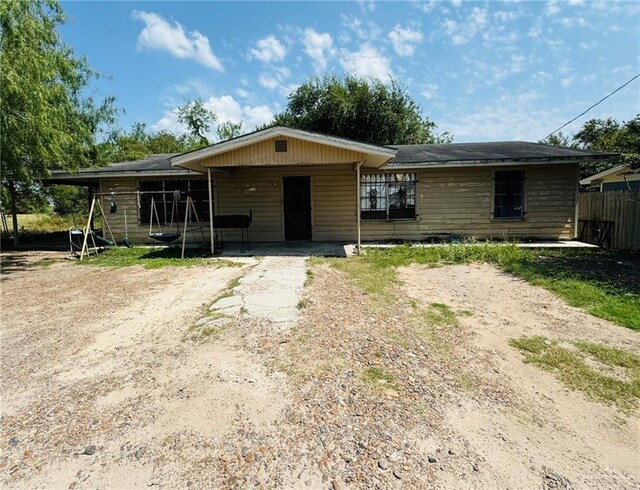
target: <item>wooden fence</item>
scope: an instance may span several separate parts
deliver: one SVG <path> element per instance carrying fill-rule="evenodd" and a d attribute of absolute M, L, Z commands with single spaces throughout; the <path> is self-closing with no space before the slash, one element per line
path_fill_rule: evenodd
<path fill-rule="evenodd" d="M 620 250 L 640 250 L 640 191 L 606 191 L 600 192 L 580 193 L 578 203 L 578 231 L 580 240 Z"/>

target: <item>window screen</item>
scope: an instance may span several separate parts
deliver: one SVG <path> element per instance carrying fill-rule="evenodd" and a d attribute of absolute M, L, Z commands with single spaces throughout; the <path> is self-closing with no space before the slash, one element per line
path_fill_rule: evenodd
<path fill-rule="evenodd" d="M 505 170 L 505 171 L 495 171 L 494 204 L 493 217 L 506 219 L 511 218 L 522 218 L 524 215 L 524 190 L 525 174 L 524 170 Z"/>

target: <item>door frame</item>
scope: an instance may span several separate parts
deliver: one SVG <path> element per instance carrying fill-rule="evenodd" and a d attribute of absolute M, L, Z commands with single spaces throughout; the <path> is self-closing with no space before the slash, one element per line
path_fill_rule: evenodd
<path fill-rule="evenodd" d="M 304 173 L 303 174 L 296 173 L 292 174 L 280 174 L 281 208 L 280 206 L 281 214 L 281 241 L 286 242 L 285 233 L 285 221 L 284 198 L 284 178 L 289 177 L 309 177 L 310 205 L 311 236 L 310 241 L 313 241 L 314 231 L 314 197 L 313 174 L 309 173 L 308 174 Z"/>

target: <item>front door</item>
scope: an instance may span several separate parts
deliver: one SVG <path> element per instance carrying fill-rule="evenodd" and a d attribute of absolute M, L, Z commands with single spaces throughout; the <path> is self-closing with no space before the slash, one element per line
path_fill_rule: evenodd
<path fill-rule="evenodd" d="M 285 240 L 311 240 L 312 235 L 311 220 L 311 182 L 309 176 L 297 176 L 295 177 L 283 177 L 283 199 Z"/>

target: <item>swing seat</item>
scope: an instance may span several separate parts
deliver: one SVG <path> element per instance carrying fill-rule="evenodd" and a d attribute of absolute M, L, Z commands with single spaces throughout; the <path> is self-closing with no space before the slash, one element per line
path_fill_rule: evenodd
<path fill-rule="evenodd" d="M 149 233 L 149 238 L 165 243 L 170 243 L 178 239 L 182 235 L 179 233 L 169 233 L 155 232 L 153 233 Z"/>

